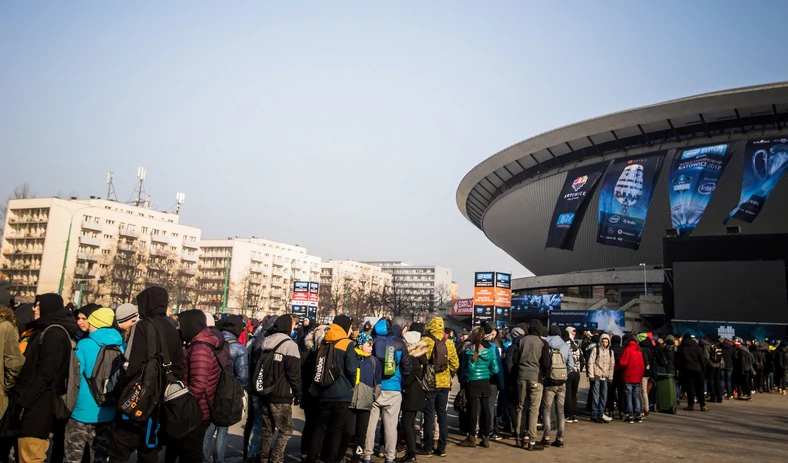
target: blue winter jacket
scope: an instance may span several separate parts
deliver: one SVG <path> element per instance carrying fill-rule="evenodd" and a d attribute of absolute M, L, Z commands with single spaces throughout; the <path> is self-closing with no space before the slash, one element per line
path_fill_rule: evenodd
<path fill-rule="evenodd" d="M 89 424 L 112 422 L 115 417 L 115 406 L 100 407 L 96 404 L 86 380 L 92 374 L 101 346 L 118 346 L 123 353 L 123 339 L 119 332 L 113 328 L 101 328 L 81 339 L 77 344 L 76 354 L 80 362 L 80 386 L 76 406 L 70 417 L 79 422 Z"/>
<path fill-rule="evenodd" d="M 402 378 L 409 375 L 412 367 L 410 358 L 407 347 L 403 340 L 399 337 L 395 337 L 388 323 L 384 320 L 379 320 L 375 325 L 373 329 L 373 333 L 375 337 L 373 344 L 373 355 L 380 360 L 381 369 L 385 364 L 385 352 L 387 343 L 393 343 L 396 350 L 396 360 L 397 364 L 395 374 L 388 378 L 384 378 L 381 383 L 381 390 L 402 392 Z"/>
<path fill-rule="evenodd" d="M 245 388 L 248 384 L 249 376 L 248 355 L 246 347 L 238 341 L 233 333 L 226 331 L 222 331 L 222 334 L 229 348 L 230 355 L 234 368 L 234 373 L 237 378 Z"/>
<path fill-rule="evenodd" d="M 498 371 L 496 375 L 490 377 L 490 381 L 491 385 L 497 385 L 499 390 L 504 390 L 505 386 L 505 373 L 502 359 L 500 350 L 496 344 L 491 343 L 491 348 L 493 348 L 495 352 L 496 360 L 498 367 Z"/>

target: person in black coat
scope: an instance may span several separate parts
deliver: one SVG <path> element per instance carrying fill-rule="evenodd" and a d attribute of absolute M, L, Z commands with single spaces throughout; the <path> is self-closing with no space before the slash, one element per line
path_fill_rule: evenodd
<path fill-rule="evenodd" d="M 422 386 L 423 373 L 428 363 L 426 355 L 429 350 L 428 346 L 421 338 L 424 331 L 424 325 L 420 323 L 413 323 L 404 337 L 411 360 L 411 368 L 410 373 L 403 377 L 402 384 L 403 390 L 401 408 L 402 414 L 401 425 L 405 438 L 407 450 L 405 456 L 398 462 L 403 463 L 416 463 L 415 417 L 418 412 L 422 412 L 426 407 L 426 394 Z"/>
<path fill-rule="evenodd" d="M 71 350 L 71 338 L 78 329 L 72 314 L 64 307 L 62 296 L 53 293 L 37 296 L 34 307 L 35 329 L 25 352 L 25 364 L 17 380 L 16 395 L 16 402 L 12 416 L 15 421 L 11 428 L 17 429 L 19 438 L 18 443 L 21 461 L 45 461 L 49 443 L 49 436 L 61 423 L 64 431 L 65 420 L 57 420 L 55 414 L 55 401 L 66 392 Z M 62 450 L 56 451 L 53 447 L 53 454 L 59 454 L 62 460 Z M 59 433 L 55 432 L 57 446 Z M 51 327 L 44 336 L 44 329 Z M 59 325 L 62 329 L 54 326 Z"/>
<path fill-rule="evenodd" d="M 170 369 L 177 379 L 182 380 L 184 376 L 183 351 L 180 334 L 167 318 L 168 292 L 162 287 L 151 287 L 141 292 L 136 298 L 140 319 L 132 328 L 127 349 L 123 356 L 127 364 L 120 377 L 116 390 L 122 391 L 143 368 L 148 355 L 147 342 L 148 333 L 156 337 L 156 343 L 159 353 L 166 347 L 171 363 Z M 161 444 L 149 449 L 146 443 L 148 436 L 148 423 L 137 424 L 124 419 L 119 415 L 113 427 L 112 440 L 109 447 L 109 461 L 113 463 L 127 461 L 132 453 L 137 450 L 138 463 L 156 463 Z M 166 345 L 162 346 L 159 337 L 159 332 L 163 335 Z"/>
<path fill-rule="evenodd" d="M 692 339 L 689 333 L 683 336 L 682 341 L 676 352 L 676 367 L 679 372 L 682 382 L 682 390 L 687 394 L 688 406 L 684 409 L 689 411 L 694 409 L 694 404 L 696 397 L 702 411 L 708 411 L 708 407 L 706 406 L 704 393 L 705 369 L 706 363 L 703 351 L 696 341 Z"/>

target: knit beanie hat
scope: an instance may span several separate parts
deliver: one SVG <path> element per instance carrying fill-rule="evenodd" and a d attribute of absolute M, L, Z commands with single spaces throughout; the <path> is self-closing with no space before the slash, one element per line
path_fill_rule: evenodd
<path fill-rule="evenodd" d="M 130 303 L 125 303 L 117 307 L 115 311 L 115 317 L 118 323 L 122 323 L 130 320 L 138 316 L 138 308 L 134 305 Z"/>
<path fill-rule="evenodd" d="M 372 340 L 372 339 L 371 335 L 365 332 L 362 332 L 357 335 L 356 340 L 356 344 L 358 347 L 362 347 L 364 345 L 368 342 Z"/>
<path fill-rule="evenodd" d="M 88 323 L 96 328 L 104 328 L 112 326 L 115 318 L 115 314 L 113 310 L 109 308 L 100 308 L 92 312 L 92 313 L 88 318 Z"/>
<path fill-rule="evenodd" d="M 336 317 L 335 317 L 333 321 L 333 324 L 335 324 L 339 326 L 346 332 L 351 328 L 352 322 L 351 318 L 345 315 L 340 315 Z"/>

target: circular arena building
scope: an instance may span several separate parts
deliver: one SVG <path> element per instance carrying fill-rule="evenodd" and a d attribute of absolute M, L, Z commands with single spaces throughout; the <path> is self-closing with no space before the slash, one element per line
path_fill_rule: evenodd
<path fill-rule="evenodd" d="M 759 287 L 760 270 L 782 282 L 773 305 L 785 305 L 785 263 L 788 258 L 784 239 L 768 243 L 759 237 L 788 237 L 788 179 L 780 180 L 788 170 L 788 81 L 703 94 L 619 112 L 565 126 L 522 141 L 491 156 L 471 170 L 460 183 L 455 197 L 461 213 L 496 245 L 536 275 L 511 281 L 515 294 L 563 294 L 562 310 L 641 307 L 633 319 L 640 321 L 640 315 L 653 315 L 668 320 L 683 316 L 695 320 L 732 320 L 681 309 L 719 303 L 715 301 L 691 299 L 699 293 L 703 298 L 715 284 L 725 285 L 725 277 L 734 272 L 757 279 L 741 284 Z M 749 271 L 749 267 L 725 267 L 724 261 L 782 261 L 774 268 Z M 716 263 L 705 269 L 719 268 L 717 273 L 674 262 Z M 714 275 L 709 282 L 691 279 L 699 273 Z M 774 322 L 787 323 L 788 311 L 785 307 L 785 317 L 769 317 Z M 758 321 L 735 315 L 741 321 Z"/>

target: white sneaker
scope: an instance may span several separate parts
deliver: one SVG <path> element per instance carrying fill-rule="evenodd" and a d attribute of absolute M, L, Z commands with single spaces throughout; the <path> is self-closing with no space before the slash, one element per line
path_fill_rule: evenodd
<path fill-rule="evenodd" d="M 610 422 L 614 419 L 613 418 L 605 414 L 603 414 L 602 417 L 603 420 L 609 422 Z"/>

